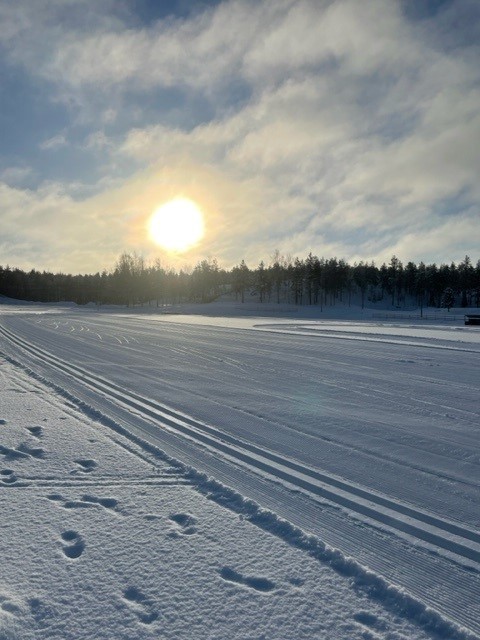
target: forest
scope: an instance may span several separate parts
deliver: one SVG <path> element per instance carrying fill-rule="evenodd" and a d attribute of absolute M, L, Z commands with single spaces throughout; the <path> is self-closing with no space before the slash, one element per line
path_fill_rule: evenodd
<path fill-rule="evenodd" d="M 405 265 L 395 256 L 379 267 L 372 262 L 360 262 L 350 265 L 343 259 L 317 257 L 311 253 L 305 258 L 284 257 L 276 250 L 268 265 L 262 261 L 254 268 L 249 268 L 244 260 L 228 271 L 220 267 L 216 259 L 204 259 L 189 271 L 163 267 L 159 259 L 150 265 L 136 253 L 123 252 L 112 270 L 83 275 L 30 271 L 0 266 L 0 295 L 20 300 L 42 302 L 72 302 L 82 305 L 89 303 L 134 306 L 146 304 L 160 306 L 184 302 L 211 302 L 224 293 L 234 294 L 237 300 L 305 305 L 330 306 L 340 301 L 350 304 L 353 299 L 363 307 L 368 303 L 383 301 L 395 308 L 418 307 L 480 307 L 480 258 L 474 266 L 469 256 L 457 264 L 429 264 L 409 262 Z"/>

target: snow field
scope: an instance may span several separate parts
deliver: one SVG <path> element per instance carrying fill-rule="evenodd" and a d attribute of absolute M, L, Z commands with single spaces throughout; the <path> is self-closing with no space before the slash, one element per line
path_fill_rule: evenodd
<path fill-rule="evenodd" d="M 378 590 L 372 599 L 354 576 L 358 568 L 346 571 L 347 564 L 337 563 L 337 569 L 313 552 L 318 540 L 306 537 L 302 544 L 293 545 L 296 530 L 222 487 L 145 450 L 124 437 L 95 422 L 7 361 L 0 359 L 0 499 L 1 521 L 0 552 L 4 562 L 0 587 L 0 635 L 6 639 L 74 639 L 193 638 L 349 638 L 421 639 L 434 637 L 418 625 L 384 607 Z M 441 638 L 454 629 L 440 622 Z"/>
<path fill-rule="evenodd" d="M 87 519 L 94 513 L 119 526 L 157 523 L 156 537 L 187 540 L 194 555 L 216 510 L 203 519 L 204 503 L 221 507 L 222 520 L 245 526 L 246 533 L 215 526 L 227 555 L 238 534 L 251 545 L 236 565 L 217 559 L 209 572 L 197 572 L 199 592 L 211 593 L 211 576 L 234 590 L 266 599 L 256 621 L 260 633 L 242 636 L 243 622 L 212 629 L 206 615 L 196 637 L 223 637 L 224 632 L 237 637 L 287 637 L 442 638 L 454 639 L 480 637 L 479 426 L 480 421 L 478 361 L 480 330 L 453 324 L 366 321 L 360 313 L 339 320 L 292 319 L 292 309 L 283 310 L 285 317 L 259 318 L 248 308 L 241 318 L 217 314 L 212 304 L 205 316 L 154 315 L 41 306 L 30 307 L 0 306 L 0 353 L 6 354 L 3 366 L 14 372 L 17 418 L 26 411 L 24 429 L 0 415 L 0 494 L 35 495 L 30 510 L 41 502 L 45 510 Z M 326 616 L 321 604 L 305 608 L 302 619 L 287 614 L 305 635 L 292 634 L 293 626 L 269 627 L 270 609 L 290 579 L 276 570 L 289 566 L 291 550 L 341 579 L 324 593 L 347 603 L 353 591 L 360 601 Z M 178 624 L 161 633 L 159 607 L 152 608 L 161 591 L 134 583 L 123 587 L 121 602 L 137 611 L 135 633 L 124 637 L 138 638 L 137 629 L 165 637 L 184 637 Z M 56 529 L 53 541 L 58 556 L 76 564 L 87 560 L 97 528 L 86 535 L 81 523 Z M 272 560 L 272 571 L 256 571 L 257 555 L 253 551 L 260 531 L 287 553 Z M 101 542 L 107 553 L 115 538 L 120 551 L 137 539 L 133 525 L 123 539 L 119 530 Z M 18 617 L 5 615 L 26 602 L 7 594 L 0 604 L 6 623 L 18 623 Z M 164 498 L 173 491 L 179 507 L 161 506 L 139 512 L 141 502 Z M 45 403 L 46 415 L 32 422 L 28 396 Z M 292 586 L 310 601 L 314 596 L 294 577 Z M 46 427 L 47 415 L 56 426 L 54 441 Z"/>

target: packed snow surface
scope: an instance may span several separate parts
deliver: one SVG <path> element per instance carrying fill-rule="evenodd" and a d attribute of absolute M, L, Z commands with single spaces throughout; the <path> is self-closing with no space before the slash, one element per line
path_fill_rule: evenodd
<path fill-rule="evenodd" d="M 263 318 L 250 308 L 205 307 L 201 315 L 0 304 L 0 496 L 2 512 L 0 550 L 5 561 L 0 588 L 0 638 L 286 638 L 480 638 L 479 375 L 480 329 L 453 322 L 377 320 L 359 310 L 336 319 L 328 309 L 324 320 L 302 317 L 292 308 L 270 308 Z"/>

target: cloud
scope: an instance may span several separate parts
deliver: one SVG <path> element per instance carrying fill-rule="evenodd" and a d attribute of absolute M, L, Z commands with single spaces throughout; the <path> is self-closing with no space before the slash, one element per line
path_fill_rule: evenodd
<path fill-rule="evenodd" d="M 272 230 L 282 228 L 289 238 L 288 249 L 293 246 L 291 231 L 295 226 L 308 225 L 309 235 L 344 232 L 344 243 L 332 243 L 347 257 L 358 254 L 358 233 L 348 240 L 349 232 L 363 230 L 365 241 L 365 258 L 383 256 L 387 237 L 390 249 L 397 246 L 397 235 L 422 218 L 425 228 L 436 223 L 434 208 L 446 199 L 455 197 L 462 190 L 473 199 L 477 193 L 476 167 L 480 165 L 477 146 L 479 97 L 474 87 L 460 100 L 459 86 L 469 86 L 473 79 L 471 71 L 460 61 L 455 64 L 440 57 L 434 65 L 439 82 L 429 79 L 429 88 L 414 85 L 412 91 L 423 96 L 416 103 L 416 116 L 397 138 L 387 135 L 374 119 L 388 120 L 394 95 L 400 90 L 395 84 L 376 105 L 356 103 L 337 77 L 305 77 L 297 81 L 290 79 L 278 87 L 270 87 L 240 111 L 226 118 L 199 125 L 190 131 L 158 126 L 131 130 L 120 151 L 138 160 L 168 164 L 172 158 L 184 156 L 197 163 L 213 166 L 239 184 L 257 182 L 259 191 L 270 196 L 263 210 Z M 456 68 L 455 80 L 449 84 L 440 80 L 438 66 Z M 318 235 L 318 251 L 326 252 L 322 236 Z M 476 234 L 473 220 L 469 218 L 470 236 Z M 451 210 L 450 216 L 456 216 L 459 211 Z M 247 215 L 248 224 L 256 225 Z"/>
<path fill-rule="evenodd" d="M 86 139 L 84 144 L 87 149 L 102 149 L 107 148 L 112 146 L 112 142 L 105 133 L 104 131 L 94 131 L 88 135 Z"/>
<path fill-rule="evenodd" d="M 0 172 L 0 182 L 3 182 L 10 186 L 15 186 L 23 184 L 32 174 L 33 172 L 31 167 L 21 166 L 13 166 L 6 168 Z"/>
<path fill-rule="evenodd" d="M 58 134 L 46 140 L 39 144 L 41 150 L 54 150 L 64 146 L 68 143 L 64 134 Z"/>
<path fill-rule="evenodd" d="M 92 34 L 78 33 L 74 38 L 62 39 L 57 49 L 46 61 L 41 72 L 51 78 L 59 78 L 64 82 L 73 86 L 89 85 L 109 87 L 128 82 L 141 87 L 186 85 L 204 89 L 212 83 L 232 75 L 246 51 L 260 31 L 265 18 L 264 7 L 272 3 L 228 2 L 220 4 L 215 10 L 207 10 L 188 20 L 172 19 L 155 23 L 151 26 L 138 29 L 98 31 Z"/>
<path fill-rule="evenodd" d="M 3 242 L 2 263 L 28 269 L 33 268 L 59 271 L 88 272 L 110 267 L 126 239 L 122 228 L 124 220 L 121 208 L 116 211 L 103 209 L 104 198 L 92 198 L 86 201 L 78 202 L 71 197 L 60 184 L 49 183 L 36 190 L 16 189 L 0 183 L 0 196 L 4 205 L 2 216 L 2 238 Z"/>
<path fill-rule="evenodd" d="M 341 67 L 342 74 L 364 76 L 379 71 L 385 73 L 403 71 L 405 67 L 417 64 L 419 47 L 413 41 L 411 30 L 401 15 L 399 4 L 394 2 L 386 3 L 381 0 L 372 0 L 361 4 L 353 0 L 343 0 L 335 2 L 319 2 L 311 1 L 292 3 L 288 11 L 278 11 L 279 17 L 267 31 L 261 39 L 256 40 L 246 54 L 243 66 L 243 73 L 257 82 L 281 81 L 292 74 L 316 72 L 320 69 L 331 70 Z M 405 46 L 406 39 L 409 46 Z"/>
<path fill-rule="evenodd" d="M 131 248 L 155 255 L 145 236 L 145 221 L 155 205 L 179 194 L 197 199 L 206 210 L 208 232 L 205 242 L 188 260 L 214 254 L 229 266 L 243 258 L 252 263 L 268 258 L 276 247 L 284 253 L 335 255 L 349 259 L 386 259 L 395 252 L 403 259 L 457 260 L 480 245 L 474 204 L 479 202 L 480 76 L 473 36 L 463 45 L 446 18 L 457 4 L 418 20 L 406 16 L 403 2 L 340 0 L 227 0 L 195 14 L 142 23 L 134 19 L 129 3 L 69 2 L 74 15 L 65 18 L 64 2 L 21 3 L 16 13 L 3 6 L 0 11 L 6 25 L 0 37 L 11 61 L 52 88 L 52 97 L 72 112 L 70 127 L 40 144 L 44 153 L 64 146 L 62 153 L 79 153 L 90 153 L 97 173 L 94 184 L 54 186 L 55 179 L 30 192 L 9 192 L 7 218 L 22 207 L 33 229 L 45 216 L 64 239 L 41 237 L 67 261 L 71 254 L 80 266 L 82 252 L 98 268 L 109 264 L 115 252 Z"/>
<path fill-rule="evenodd" d="M 439 259 L 439 256 L 449 256 L 451 261 L 460 262 L 467 254 L 475 261 L 479 259 L 478 250 L 480 239 L 480 233 L 478 229 L 478 209 L 473 209 L 456 216 L 454 224 L 449 220 L 435 219 L 421 222 L 406 233 L 402 233 L 389 247 L 387 252 L 383 252 L 382 260 L 388 260 L 391 255 L 407 256 L 409 260 L 429 262 L 450 262 L 446 259 Z"/>

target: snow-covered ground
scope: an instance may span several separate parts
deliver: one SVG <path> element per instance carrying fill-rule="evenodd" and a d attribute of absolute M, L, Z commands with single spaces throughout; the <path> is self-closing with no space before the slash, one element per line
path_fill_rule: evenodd
<path fill-rule="evenodd" d="M 462 321 L 376 320 L 368 310 L 327 310 L 320 320 L 289 306 L 212 305 L 182 314 L 0 303 L 0 473 L 2 580 L 0 587 L 0 638 L 301 638 L 480 638 L 479 428 L 480 422 L 480 327 L 465 327 Z"/>

